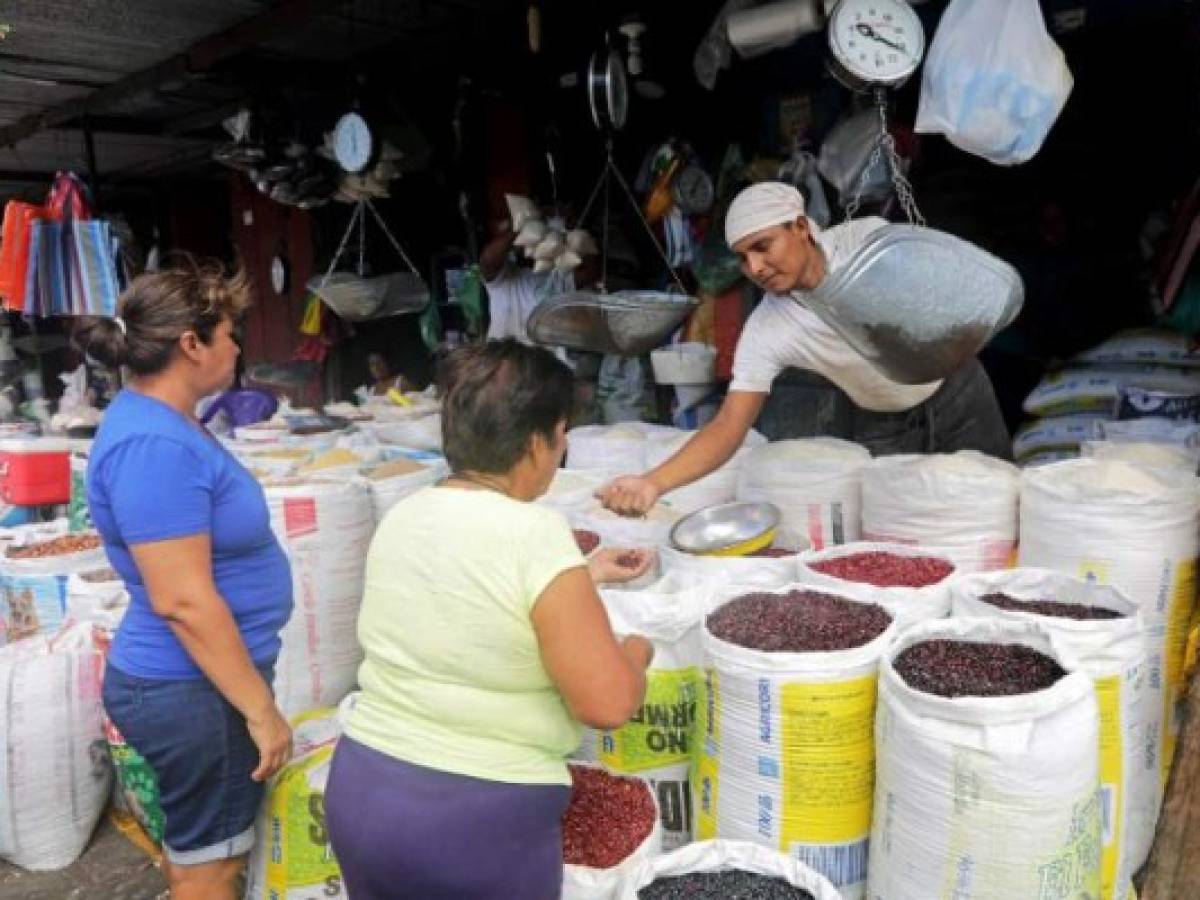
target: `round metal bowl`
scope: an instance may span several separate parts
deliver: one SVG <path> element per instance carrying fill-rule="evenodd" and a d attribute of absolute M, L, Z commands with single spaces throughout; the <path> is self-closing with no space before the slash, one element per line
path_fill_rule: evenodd
<path fill-rule="evenodd" d="M 678 550 L 699 555 L 724 556 L 743 556 L 771 546 L 781 520 L 781 511 L 775 505 L 765 502 L 736 502 L 708 507 L 683 517 L 673 527 L 670 533 L 671 544 Z"/>

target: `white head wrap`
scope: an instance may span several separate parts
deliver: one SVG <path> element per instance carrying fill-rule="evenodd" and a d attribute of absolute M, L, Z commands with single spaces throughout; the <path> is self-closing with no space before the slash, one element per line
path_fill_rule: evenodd
<path fill-rule="evenodd" d="M 770 227 L 795 221 L 806 213 L 803 196 L 795 187 L 781 182 L 762 182 L 746 188 L 737 195 L 729 207 L 725 220 L 725 234 L 727 243 L 731 248 L 746 236 Z"/>

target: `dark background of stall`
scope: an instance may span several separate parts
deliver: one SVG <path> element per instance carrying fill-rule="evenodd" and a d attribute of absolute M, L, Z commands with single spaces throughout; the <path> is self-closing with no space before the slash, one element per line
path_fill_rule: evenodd
<path fill-rule="evenodd" d="M 717 0 L 643 2 L 540 0 L 542 50 L 529 52 L 526 0 L 348 0 L 343 4 L 237 2 L 247 8 L 296 11 L 257 45 L 246 35 L 203 75 L 171 89 L 194 106 L 188 117 L 205 125 L 187 135 L 197 146 L 174 150 L 178 161 L 110 168 L 104 144 L 97 173 L 102 210 L 125 214 L 143 248 L 158 235 L 162 246 L 242 261 L 257 281 L 260 303 L 246 326 L 246 359 L 281 364 L 292 358 L 305 301 L 304 280 L 325 268 L 350 216 L 348 207 L 336 203 L 309 213 L 276 204 L 254 191 L 248 180 L 210 162 L 205 144 L 222 140 L 218 114 L 202 120 L 206 98 L 214 113 L 245 101 L 272 110 L 299 133 L 316 139 L 355 100 L 429 144 L 428 164 L 398 180 L 380 210 L 421 269 L 471 253 L 504 215 L 504 191 L 528 192 L 546 202 L 551 196 L 545 153 L 551 151 L 557 164 L 560 200 L 577 213 L 601 170 L 604 143 L 590 120 L 579 76 L 606 35 L 633 12 L 649 27 L 642 41 L 648 76 L 667 89 L 660 101 L 633 96 L 629 123 L 613 146 L 620 169 L 632 180 L 647 153 L 668 137 L 687 140 L 712 171 L 733 141 L 747 157 L 787 157 L 780 122 L 799 113 L 815 150 L 836 121 L 863 101 L 829 76 L 824 32 L 753 60 L 734 59 L 710 93 L 693 77 L 692 56 L 721 5 Z M 1150 320 L 1146 237 L 1169 222 L 1171 207 L 1195 181 L 1200 150 L 1200 10 L 1186 0 L 1042 0 L 1042 8 L 1075 78 L 1075 89 L 1041 152 L 1027 165 L 1001 168 L 958 150 L 939 136 L 921 135 L 913 146 L 912 182 L 928 224 L 969 238 L 1016 264 L 1026 280 L 1027 307 L 1015 327 L 984 354 L 1011 421 L 1017 421 L 1020 400 L 1046 368 L 1124 325 Z M 347 333 L 331 353 L 326 387 L 340 393 L 366 380 L 366 355 L 378 350 L 418 383 L 429 379 L 432 367 L 413 316 L 370 322 Z M 116 133 L 153 127 L 152 102 L 139 96 L 104 114 L 99 129 Z M 635 220 L 617 203 L 617 226 L 642 261 L 637 277 L 650 283 L 664 274 Z M 893 96 L 892 122 L 902 131 L 915 117 L 920 74 Z M 292 262 L 292 284 L 281 298 L 269 290 L 269 261 L 280 251 Z M 44 194 L 49 173 L 28 172 L 23 185 L 0 170 L 4 194 Z M 370 232 L 367 263 L 380 272 L 398 262 L 377 233 Z M 947 2 L 931 0 L 916 7 L 931 36 Z M 306 5 L 336 11 L 320 19 L 303 15 Z M 16 160 L 36 171 L 39 162 L 28 151 Z M 459 214 L 459 192 L 469 197 L 467 221 Z M 184 6 L 168 1 L 157 6 L 164 16 Z M 446 322 L 457 325 L 456 310 L 445 309 Z M 235 5 L 205 0 L 204 9 Z"/>

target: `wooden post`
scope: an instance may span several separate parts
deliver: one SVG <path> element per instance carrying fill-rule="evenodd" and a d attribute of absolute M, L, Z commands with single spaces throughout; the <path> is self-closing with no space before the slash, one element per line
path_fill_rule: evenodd
<path fill-rule="evenodd" d="M 1200 897 L 1200 685 L 1193 680 L 1186 704 L 1184 717 L 1171 776 L 1150 859 L 1145 870 L 1145 879 L 1138 900 L 1187 900 Z"/>

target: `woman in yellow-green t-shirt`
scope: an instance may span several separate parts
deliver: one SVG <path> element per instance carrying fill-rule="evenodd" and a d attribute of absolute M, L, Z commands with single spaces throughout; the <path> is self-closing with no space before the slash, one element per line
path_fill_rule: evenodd
<path fill-rule="evenodd" d="M 652 648 L 642 637 L 615 638 L 594 585 L 636 578 L 652 564 L 652 553 L 639 551 L 633 569 L 616 565 L 617 551 L 601 551 L 585 561 L 562 514 L 530 502 L 545 492 L 562 460 L 574 389 L 571 371 L 546 351 L 508 340 L 463 348 L 446 358 L 441 371 L 443 447 L 453 476 L 398 503 L 381 525 L 370 549 L 358 633 L 366 655 L 359 676 L 362 692 L 335 755 L 325 801 L 331 840 L 353 900 L 558 900 L 562 877 L 560 820 L 570 794 L 566 758 L 579 745 L 579 723 L 603 729 L 620 727 L 641 705 Z"/>

